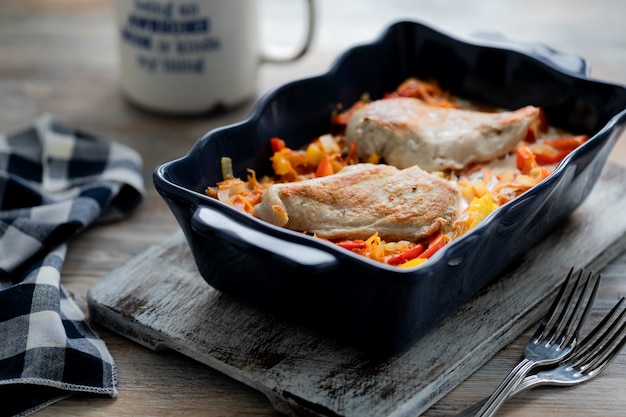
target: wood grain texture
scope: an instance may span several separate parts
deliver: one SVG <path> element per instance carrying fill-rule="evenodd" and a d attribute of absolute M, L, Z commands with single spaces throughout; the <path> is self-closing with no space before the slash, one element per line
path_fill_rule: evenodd
<path fill-rule="evenodd" d="M 122 222 L 93 227 L 71 240 L 61 280 L 87 314 L 86 291 L 101 277 L 122 266 L 149 247 L 169 237 L 179 226 L 151 184 L 152 171 L 158 164 L 185 154 L 200 135 L 212 128 L 239 121 L 250 112 L 253 101 L 227 112 L 184 118 L 175 118 L 145 113 L 126 103 L 118 87 L 116 48 L 113 35 L 112 0 L 0 0 L 0 132 L 23 128 L 43 112 L 50 112 L 65 123 L 106 138 L 116 140 L 134 148 L 143 156 L 147 199 L 134 215 Z M 599 0 L 592 2 L 564 0 L 517 0 L 498 2 L 482 0 L 434 2 L 355 0 L 319 0 L 319 29 L 310 54 L 292 65 L 265 65 L 260 72 L 259 96 L 269 89 L 293 79 L 319 74 L 327 69 L 341 51 L 350 46 L 374 39 L 389 22 L 399 19 L 417 19 L 461 36 L 480 30 L 495 30 L 514 38 L 540 41 L 558 50 L 584 57 L 590 63 L 593 77 L 626 84 L 626 34 L 624 30 L 625 0 Z M 120 395 L 115 399 L 81 395 L 63 400 L 36 413 L 37 417 L 97 416 L 135 416 L 280 417 L 263 393 L 195 360 L 171 350 L 154 352 L 93 322 L 117 363 Z M 622 355 L 598 380 L 570 389 L 543 389 L 529 392 L 506 403 L 498 414 L 504 417 L 537 416 L 558 417 L 623 416 L 626 405 L 626 355 Z M 517 360 L 528 335 L 521 335 L 422 415 L 429 417 L 451 416 L 491 391 Z M 293 38 L 285 35 L 286 27 L 296 25 L 301 19 L 290 19 L 291 9 L 301 2 L 263 0 L 264 24 L 271 39 L 282 42 Z M 600 288 L 599 302 L 609 305 L 626 290 L 626 256 L 612 262 Z M 609 159 L 626 167 L 626 135 L 622 135 Z M 581 246 L 593 244 L 586 239 L 580 240 Z"/>
<path fill-rule="evenodd" d="M 264 393 L 279 411 L 292 416 L 308 415 L 353 417 L 368 416 L 390 416 L 399 417 L 419 415 L 468 377 L 539 318 L 545 309 L 545 303 L 571 267 L 600 270 L 626 249 L 626 217 L 620 215 L 626 203 L 626 170 L 610 165 L 585 202 L 558 231 L 552 234 L 497 280 L 486 288 L 405 353 L 385 360 L 375 359 L 280 317 L 242 303 L 211 288 L 200 278 L 182 233 L 177 233 L 133 259 L 127 264 L 98 281 L 89 291 L 88 300 L 91 319 L 153 350 L 170 348 L 224 373 Z M 583 238 L 594 245 L 578 245 Z M 604 208 L 602 216 L 596 215 L 600 206 Z"/>

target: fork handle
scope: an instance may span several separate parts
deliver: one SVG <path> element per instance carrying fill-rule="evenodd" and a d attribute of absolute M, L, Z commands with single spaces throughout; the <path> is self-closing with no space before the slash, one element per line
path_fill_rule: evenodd
<path fill-rule="evenodd" d="M 507 400 L 532 388 L 536 386 L 545 384 L 545 382 L 540 379 L 535 375 L 531 375 L 524 378 L 520 384 L 512 391 L 508 394 Z M 478 410 L 482 408 L 489 398 L 490 397 L 486 397 L 481 400 L 473 404 L 465 409 L 460 413 L 454 417 L 475 417 Z"/>
<path fill-rule="evenodd" d="M 476 415 L 476 417 L 489 417 L 493 415 L 509 396 L 513 390 L 517 387 L 537 363 L 535 361 L 528 359 L 523 359 L 507 376 L 496 389 Z"/>

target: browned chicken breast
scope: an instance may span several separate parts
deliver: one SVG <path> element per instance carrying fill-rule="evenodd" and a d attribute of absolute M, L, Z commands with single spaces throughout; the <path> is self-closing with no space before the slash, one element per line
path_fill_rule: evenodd
<path fill-rule="evenodd" d="M 456 186 L 450 182 L 426 172 L 416 166 L 401 170 L 389 165 L 379 164 L 358 164 L 349 166 L 334 175 L 293 183 L 274 184 L 265 191 L 262 201 L 254 210 L 254 215 L 273 224 L 294 230 L 310 232 L 327 239 L 366 239 L 378 231 L 380 238 L 390 241 L 401 240 L 418 240 L 450 229 L 459 214 L 460 194 Z"/>
<path fill-rule="evenodd" d="M 357 149 L 360 157 L 366 157 L 372 154 L 377 154 L 385 159 L 386 163 L 402 168 L 417 165 L 428 171 L 451 169 L 461 169 L 471 162 L 486 162 L 502 156 L 514 149 L 517 143 L 523 139 L 532 123 L 540 115 L 540 108 L 529 106 L 510 112 L 491 113 L 460 109 L 434 107 L 414 98 L 391 98 L 372 102 L 356 112 L 349 120 L 346 131 L 346 140 L 357 142 Z"/>

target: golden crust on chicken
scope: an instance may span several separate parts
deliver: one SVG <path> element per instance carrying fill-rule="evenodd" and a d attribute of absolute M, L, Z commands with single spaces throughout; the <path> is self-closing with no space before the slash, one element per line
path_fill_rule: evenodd
<path fill-rule="evenodd" d="M 451 182 L 431 174 L 415 166 L 400 170 L 390 165 L 358 164 L 346 167 L 337 174 L 293 183 L 272 184 L 265 192 L 261 203 L 255 207 L 254 215 L 268 222 L 294 230 L 315 233 L 318 237 L 330 239 L 366 239 L 376 232 L 383 240 L 419 240 L 450 229 L 458 216 L 461 197 L 458 188 Z"/>
<path fill-rule="evenodd" d="M 414 98 L 398 97 L 371 102 L 354 112 L 348 122 L 346 130 L 346 141 L 356 141 L 359 157 L 365 158 L 372 154 L 376 154 L 384 158 L 385 162 L 400 168 L 418 165 L 429 172 L 450 169 L 461 169 L 470 163 L 490 161 L 511 152 L 525 137 L 531 125 L 540 116 L 540 109 L 533 106 L 527 106 L 515 111 L 505 112 L 484 112 L 465 109 L 437 107 L 426 104 L 421 100 Z"/>

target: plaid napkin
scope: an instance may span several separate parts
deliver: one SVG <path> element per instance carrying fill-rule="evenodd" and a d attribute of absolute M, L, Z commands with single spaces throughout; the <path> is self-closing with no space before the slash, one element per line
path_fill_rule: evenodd
<path fill-rule="evenodd" d="M 144 187 L 141 171 L 142 160 L 134 150 L 117 143 L 104 141 L 61 124 L 47 114 L 34 121 L 34 126 L 9 135 L 0 135 L 0 415 L 27 415 L 76 392 L 103 394 L 113 397 L 117 395 L 116 367 L 104 343 L 88 326 L 81 311 L 59 283 L 68 239 L 95 222 L 116 220 L 128 215 L 143 199 Z"/>

